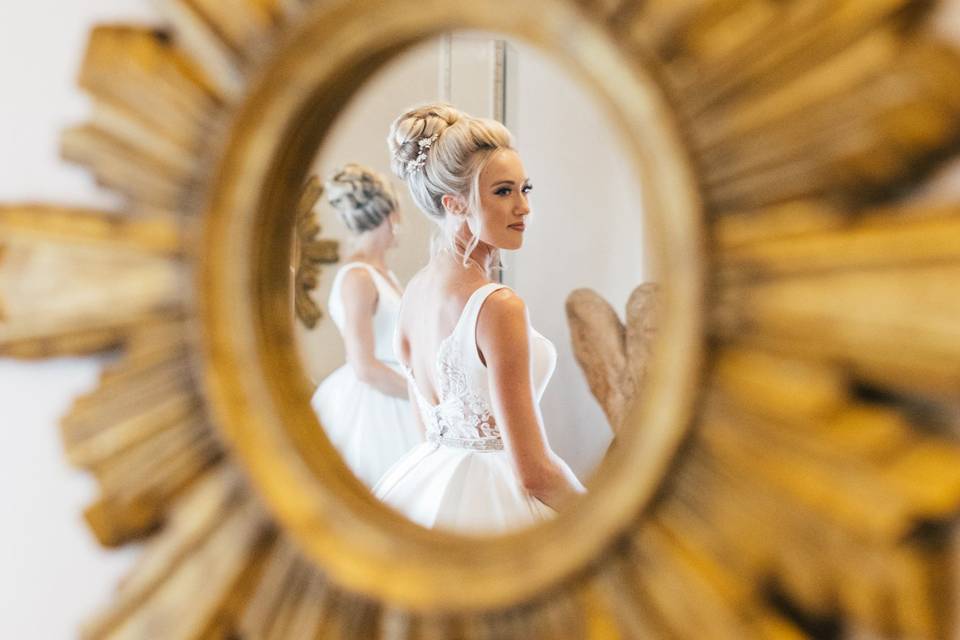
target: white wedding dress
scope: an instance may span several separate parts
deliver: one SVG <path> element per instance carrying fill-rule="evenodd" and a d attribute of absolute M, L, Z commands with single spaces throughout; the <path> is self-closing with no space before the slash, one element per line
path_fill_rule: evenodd
<path fill-rule="evenodd" d="M 556 512 L 523 489 L 492 413 L 487 368 L 480 359 L 475 339 L 478 314 L 486 298 L 505 285 L 490 283 L 479 288 L 470 296 L 452 333 L 441 342 L 436 358 L 439 404 L 433 406 L 417 385 L 411 370 L 400 362 L 412 384 L 426 429 L 427 440 L 409 452 L 391 468 L 374 488 L 374 494 L 383 502 L 424 527 L 443 529 L 466 534 L 493 534 L 506 532 L 552 518 Z M 531 374 L 535 396 L 538 403 L 556 364 L 556 349 L 550 341 L 530 327 Z"/>
<path fill-rule="evenodd" d="M 423 441 L 408 400 L 387 395 L 359 379 L 348 362 L 323 379 L 312 398 L 311 404 L 329 438 L 356 476 L 369 487 L 373 486 L 388 468 L 412 448 Z M 345 320 L 341 289 L 343 277 L 350 269 L 363 268 L 370 273 L 378 292 L 378 303 L 373 319 L 376 358 L 402 375 L 402 371 L 394 355 L 392 342 L 400 304 L 399 283 L 391 272 L 392 284 L 378 270 L 364 263 L 354 262 L 343 265 L 334 278 L 328 303 L 328 312 L 342 336 Z"/>

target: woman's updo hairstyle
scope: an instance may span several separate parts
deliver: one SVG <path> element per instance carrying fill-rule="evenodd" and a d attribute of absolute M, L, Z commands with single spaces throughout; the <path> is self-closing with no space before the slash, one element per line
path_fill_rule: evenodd
<path fill-rule="evenodd" d="M 428 217 L 440 226 L 447 246 L 456 250 L 454 239 L 455 227 L 448 224 L 442 198 L 446 195 L 460 196 L 465 201 L 467 218 L 473 237 L 463 254 L 464 265 L 479 241 L 481 230 L 479 178 L 481 172 L 495 152 L 502 149 L 513 149 L 512 136 L 504 125 L 494 120 L 470 116 L 448 104 L 440 103 L 411 108 L 396 119 L 391 126 L 387 141 L 392 160 L 391 165 L 395 174 L 407 183 L 413 200 Z"/>
<path fill-rule="evenodd" d="M 362 233 L 379 227 L 398 206 L 396 195 L 388 181 L 381 175 L 361 165 L 350 163 L 331 175 L 325 183 L 325 191 L 328 202 L 333 206 L 348 229 L 354 233 Z"/>

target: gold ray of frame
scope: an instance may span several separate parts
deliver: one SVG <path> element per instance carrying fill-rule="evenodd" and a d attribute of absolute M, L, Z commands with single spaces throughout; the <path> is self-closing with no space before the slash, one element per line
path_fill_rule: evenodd
<path fill-rule="evenodd" d="M 321 308 L 311 296 L 311 292 L 318 286 L 322 265 L 336 263 L 339 259 L 339 244 L 337 240 L 318 238 L 322 228 L 316 220 L 315 207 L 323 193 L 323 186 L 317 176 L 311 176 L 304 188 L 297 206 L 295 244 L 293 252 L 294 278 L 294 306 L 296 316 L 307 329 L 314 329 L 323 316 Z"/>
<path fill-rule="evenodd" d="M 959 311 L 957 301 L 959 204 L 928 206 L 908 200 L 934 168 L 957 152 L 960 135 L 960 57 L 924 27 L 935 2 L 863 0 L 646 0 L 412 1 L 160 0 L 168 28 L 99 27 L 93 31 L 79 81 L 95 102 L 89 122 L 64 133 L 63 152 L 128 199 L 122 212 L 93 212 L 30 204 L 0 207 L 0 354 L 28 357 L 122 349 L 97 390 L 79 399 L 61 427 L 69 459 L 95 476 L 102 493 L 85 515 L 104 545 L 146 540 L 141 558 L 114 598 L 82 631 L 87 638 L 804 638 L 851 626 L 886 637 L 943 638 L 955 633 L 957 515 L 960 510 Z M 291 331 L 287 266 L 306 157 L 363 76 L 416 40 L 452 27 L 483 28 L 526 39 L 554 54 L 598 91 L 637 154 L 665 276 L 660 336 L 641 407 L 626 416 L 617 448 L 593 488 L 599 497 L 563 515 L 560 526 L 467 547 L 401 523 L 366 499 L 296 404 L 302 381 L 283 391 Z"/>

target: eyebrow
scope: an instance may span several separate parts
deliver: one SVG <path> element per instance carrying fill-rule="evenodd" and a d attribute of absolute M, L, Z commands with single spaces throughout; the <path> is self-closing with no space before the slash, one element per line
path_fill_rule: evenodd
<path fill-rule="evenodd" d="M 502 180 L 498 182 L 493 184 L 492 186 L 495 187 L 502 185 L 508 185 L 512 186 L 516 183 L 515 182 L 511 180 Z M 524 184 L 526 184 L 530 182 L 530 178 L 528 178 L 524 180 Z"/>

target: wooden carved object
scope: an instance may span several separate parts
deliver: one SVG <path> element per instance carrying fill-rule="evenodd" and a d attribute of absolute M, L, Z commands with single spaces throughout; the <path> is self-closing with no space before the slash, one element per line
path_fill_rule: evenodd
<path fill-rule="evenodd" d="M 323 314 L 318 304 L 311 298 L 311 293 L 319 284 L 321 265 L 334 263 L 339 260 L 339 244 L 336 240 L 318 238 L 322 228 L 316 220 L 315 207 L 323 193 L 323 187 L 317 176 L 311 176 L 303 191 L 298 205 L 296 221 L 296 245 L 294 251 L 295 272 L 294 277 L 294 304 L 297 318 L 309 329 L 315 328 Z"/>
<path fill-rule="evenodd" d="M 636 399 L 645 378 L 656 335 L 657 287 L 654 283 L 645 283 L 634 289 L 629 298 L 626 309 L 626 323 L 622 323 L 613 307 L 601 296 L 591 289 L 577 289 L 570 293 L 566 302 L 566 310 L 574 354 L 583 371 L 591 391 L 598 401 L 615 433 L 622 427 L 627 410 Z"/>

